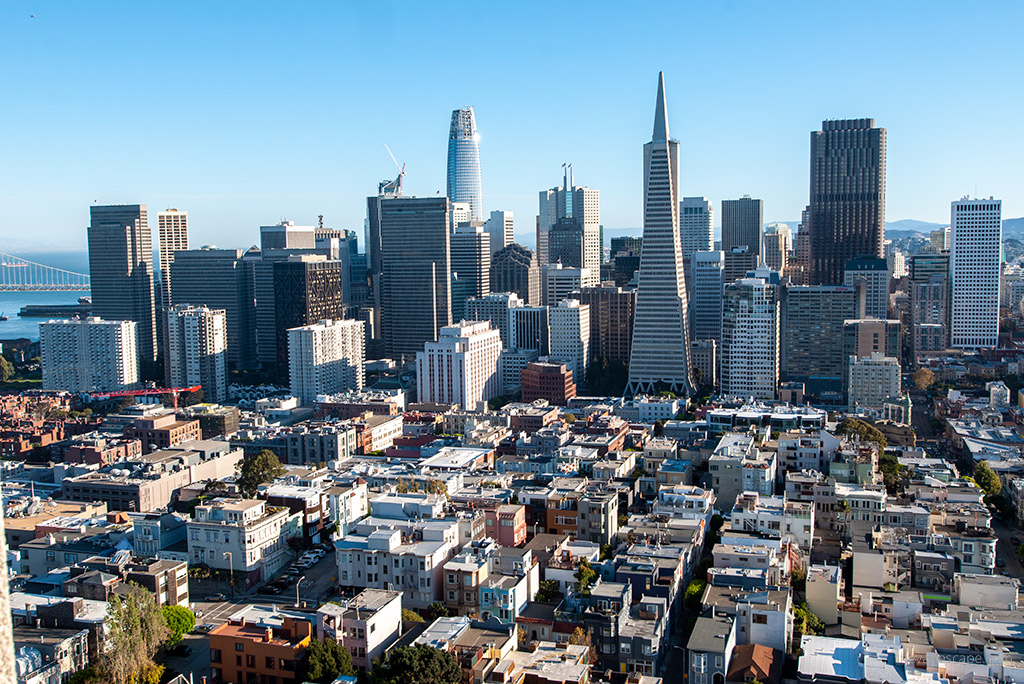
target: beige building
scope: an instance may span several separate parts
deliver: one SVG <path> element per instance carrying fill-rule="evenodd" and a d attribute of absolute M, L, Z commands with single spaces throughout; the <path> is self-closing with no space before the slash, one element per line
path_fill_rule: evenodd
<path fill-rule="evenodd" d="M 901 367 L 896 358 L 884 356 L 881 352 L 874 352 L 868 357 L 861 358 L 849 357 L 848 370 L 848 410 L 852 412 L 860 408 L 881 409 L 887 399 L 900 395 Z"/>
<path fill-rule="evenodd" d="M 498 370 L 498 362 L 502 347 L 500 332 L 492 328 L 489 322 L 464 322 L 442 328 L 438 340 L 426 343 L 423 351 L 417 353 L 416 361 L 419 397 L 421 402 L 431 402 L 456 404 L 468 410 L 476 410 L 487 401 L 502 394 L 501 380 Z"/>

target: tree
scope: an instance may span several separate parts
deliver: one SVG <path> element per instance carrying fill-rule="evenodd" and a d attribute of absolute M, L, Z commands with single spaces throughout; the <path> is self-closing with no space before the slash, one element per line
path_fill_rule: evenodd
<path fill-rule="evenodd" d="M 819 635 L 824 633 L 824 622 L 816 615 L 809 610 L 805 602 L 801 602 L 794 607 L 794 637 L 809 634 Z M 794 643 L 798 643 L 797 639 Z"/>
<path fill-rule="evenodd" d="M 577 416 L 572 413 L 567 413 L 562 416 L 562 420 L 568 425 L 574 424 L 577 420 Z"/>
<path fill-rule="evenodd" d="M 578 568 L 574 574 L 576 581 L 576 591 L 585 596 L 589 596 L 591 587 L 597 579 L 598 573 L 592 569 L 588 560 L 583 557 Z"/>
<path fill-rule="evenodd" d="M 839 425 L 837 431 L 839 434 L 850 435 L 857 435 L 864 441 L 872 441 L 876 443 L 880 449 L 884 449 L 887 444 L 886 440 L 882 433 L 876 428 L 863 421 L 852 418 L 845 418 Z"/>
<path fill-rule="evenodd" d="M 10 361 L 9 361 L 4 357 L 0 355 L 0 380 L 5 382 L 14 376 L 14 368 Z"/>
<path fill-rule="evenodd" d="M 401 615 L 402 621 L 409 622 L 425 622 L 424 618 L 414 611 L 413 610 L 402 608 Z"/>
<path fill-rule="evenodd" d="M 435 620 L 441 617 L 449 617 L 450 613 L 447 607 L 441 601 L 435 601 L 428 606 L 427 610 L 431 620 Z"/>
<path fill-rule="evenodd" d="M 196 620 L 194 613 L 186 607 L 175 605 L 165 605 L 162 610 L 167 626 L 170 631 L 170 635 L 167 640 L 167 644 L 176 644 L 195 626 Z"/>
<path fill-rule="evenodd" d="M 692 610 L 698 609 L 701 605 L 703 594 L 707 585 L 707 581 L 700 579 L 695 579 L 690 582 L 685 591 L 684 600 L 687 606 Z"/>
<path fill-rule="evenodd" d="M 926 391 L 935 381 L 935 376 L 933 372 L 926 368 L 921 368 L 913 374 L 912 379 L 917 390 Z"/>
<path fill-rule="evenodd" d="M 551 602 L 561 595 L 558 584 L 556 580 L 542 580 L 535 595 L 534 600 L 538 602 L 545 603 Z"/>
<path fill-rule="evenodd" d="M 107 650 L 101 657 L 99 671 L 103 680 L 112 684 L 135 684 L 141 679 L 151 676 L 152 669 L 155 665 L 153 657 L 169 635 L 166 620 L 152 593 L 134 583 L 128 583 L 127 595 L 112 594 L 108 603 Z"/>
<path fill-rule="evenodd" d="M 338 676 L 343 675 L 354 676 L 355 672 L 349 650 L 333 639 L 312 639 L 306 653 L 304 666 L 300 671 L 300 681 L 316 682 L 323 684 L 334 681 Z"/>
<path fill-rule="evenodd" d="M 591 663 L 596 663 L 597 659 L 597 652 L 593 645 L 590 631 L 580 627 L 576 627 L 570 635 L 569 642 L 572 645 L 586 646 L 589 650 L 589 654 Z"/>
<path fill-rule="evenodd" d="M 664 437 L 664 421 L 659 419 L 654 422 L 653 427 L 653 432 L 655 437 Z"/>
<path fill-rule="evenodd" d="M 370 680 L 372 684 L 462 684 L 462 671 L 455 657 L 452 653 L 424 645 L 408 647 L 399 647 L 391 650 L 374 670 Z"/>
<path fill-rule="evenodd" d="M 238 473 L 237 484 L 245 498 L 254 498 L 258 490 L 259 485 L 270 481 L 284 474 L 286 470 L 274 453 L 267 449 L 263 449 L 256 456 L 242 460 L 237 467 Z"/>
<path fill-rule="evenodd" d="M 802 567 L 794 567 L 791 573 L 790 582 L 792 589 L 801 593 L 805 591 L 806 585 L 806 574 Z"/>
<path fill-rule="evenodd" d="M 987 495 L 992 496 L 999 494 L 1001 487 L 1001 483 L 998 477 L 985 460 L 981 460 L 975 467 L 973 476 L 976 483 Z"/>

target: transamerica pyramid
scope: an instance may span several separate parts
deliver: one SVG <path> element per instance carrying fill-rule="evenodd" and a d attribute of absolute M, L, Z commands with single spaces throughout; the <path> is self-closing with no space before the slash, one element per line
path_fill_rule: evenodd
<path fill-rule="evenodd" d="M 667 390 L 690 396 L 693 392 L 687 313 L 688 301 L 685 285 L 679 235 L 679 141 L 670 140 L 663 71 L 659 76 L 656 108 L 652 140 L 644 145 L 644 211 L 643 238 L 634 325 L 632 337 L 627 393 L 631 395 Z"/>

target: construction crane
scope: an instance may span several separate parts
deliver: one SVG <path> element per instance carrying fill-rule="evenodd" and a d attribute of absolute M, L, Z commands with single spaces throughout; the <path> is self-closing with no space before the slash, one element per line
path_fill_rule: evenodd
<path fill-rule="evenodd" d="M 90 393 L 89 396 L 95 399 L 118 397 L 153 396 L 158 395 L 171 394 L 173 401 L 173 407 L 176 411 L 178 407 L 178 395 L 182 393 L 189 393 L 197 391 L 201 389 L 201 384 L 189 387 L 159 388 L 152 388 L 133 390 L 124 390 L 104 392 L 98 392 Z"/>
<path fill-rule="evenodd" d="M 386 143 L 385 142 L 384 146 L 399 172 L 399 175 L 393 183 L 397 188 L 397 192 L 396 194 L 400 196 L 402 193 L 402 186 L 405 173 L 405 164 L 403 163 L 400 165 L 398 161 Z"/>

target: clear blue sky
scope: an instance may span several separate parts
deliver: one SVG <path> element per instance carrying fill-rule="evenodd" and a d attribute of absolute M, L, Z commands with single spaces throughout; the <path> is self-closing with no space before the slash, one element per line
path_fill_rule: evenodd
<path fill-rule="evenodd" d="M 720 2 L 648 4 L 335 2 L 270 3 L 30 2 L 8 0 L 0 5 L 1 92 L 0 243 L 46 248 L 83 246 L 90 203 L 146 203 L 152 211 L 173 206 L 190 211 L 193 243 L 243 247 L 258 241 L 258 226 L 286 218 L 309 225 L 322 213 L 328 226 L 357 229 L 361 240 L 366 196 L 395 171 L 383 143 L 407 164 L 407 191 L 425 196 L 444 191 L 446 138 L 451 109 L 474 104 L 480 129 L 485 207 L 515 211 L 517 234 L 533 231 L 538 190 L 558 184 L 562 162 L 573 162 L 578 183 L 602 190 L 602 223 L 611 229 L 641 225 L 641 147 L 651 134 L 657 70 L 665 70 L 672 136 L 682 141 L 682 192 L 720 200 L 748 194 L 765 199 L 766 220 L 796 220 L 807 201 L 809 134 L 826 118 L 872 117 L 888 130 L 887 218 L 948 221 L 950 201 L 968 193 L 1003 198 L 1005 218 L 1024 215 L 1024 95 L 1020 28 L 1024 23 L 1022 3 L 791 3 Z"/>

